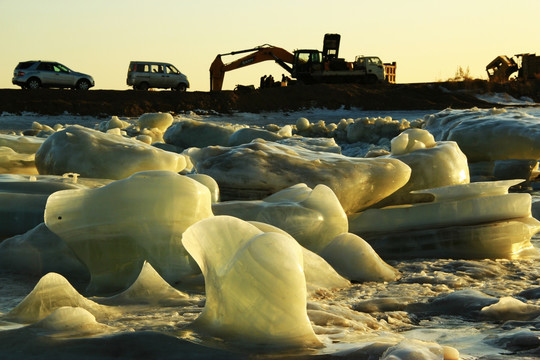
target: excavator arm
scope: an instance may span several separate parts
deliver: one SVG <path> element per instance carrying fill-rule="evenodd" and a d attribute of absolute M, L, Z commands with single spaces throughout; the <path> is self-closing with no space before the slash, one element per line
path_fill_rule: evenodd
<path fill-rule="evenodd" d="M 222 89 L 224 77 L 226 72 L 268 60 L 273 60 L 290 73 L 292 72 L 292 67 L 288 65 L 294 63 L 294 55 L 287 51 L 281 48 L 266 44 L 250 49 L 236 51 L 224 54 L 219 54 L 212 63 L 210 69 L 210 91 L 219 91 Z M 251 53 L 227 64 L 224 64 L 221 58 L 223 56 L 240 54 L 246 52 L 251 52 Z"/>

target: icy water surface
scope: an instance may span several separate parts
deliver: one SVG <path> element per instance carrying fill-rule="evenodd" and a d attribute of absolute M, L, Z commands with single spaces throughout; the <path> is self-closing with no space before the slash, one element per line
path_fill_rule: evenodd
<path fill-rule="evenodd" d="M 500 315 L 489 316 L 479 310 L 506 297 L 513 297 L 532 307 L 540 306 L 540 256 L 533 254 L 527 257 L 512 259 L 462 260 L 458 259 L 418 259 L 387 262 L 401 272 L 401 278 L 395 282 L 354 284 L 350 288 L 334 291 L 321 291 L 308 300 L 308 313 L 315 332 L 326 347 L 298 353 L 287 353 L 289 357 L 323 356 L 340 352 L 343 357 L 360 347 L 372 345 L 371 355 L 378 355 L 375 344 L 395 342 L 403 337 L 434 342 L 458 349 L 462 359 L 536 359 L 540 357 L 540 314 L 507 319 Z M 109 327 L 104 336 L 73 334 L 58 337 L 36 329 L 23 328 L 14 323 L 0 320 L 0 358 L 18 358 L 19 350 L 24 352 L 24 358 L 94 358 L 99 359 L 123 357 L 147 359 L 201 358 L 243 358 L 250 354 L 230 352 L 233 348 L 217 339 L 200 338 L 183 328 L 197 318 L 204 306 L 204 288 L 192 286 L 179 289 L 191 295 L 189 301 L 181 306 L 164 306 L 116 305 L 117 314 L 99 322 Z M 357 110 L 329 111 L 307 110 L 301 113 L 281 114 L 238 114 L 234 115 L 198 114 L 181 115 L 207 121 L 253 125 L 294 123 L 298 117 L 306 117 L 311 121 L 338 122 L 341 118 L 372 116 L 390 116 L 395 119 L 415 120 L 436 112 L 414 111 L 368 113 Z M 18 274 L 0 273 L 0 313 L 8 313 L 28 295 L 39 279 Z M 30 114 L 21 116 L 3 114 L 0 118 L 0 131 L 27 129 L 34 121 L 52 126 L 57 123 L 79 123 L 90 128 L 103 119 L 79 118 L 68 115 L 57 117 L 44 117 Z M 501 118 L 522 116 L 524 121 L 538 122 L 540 118 L 540 107 L 518 108 L 510 114 L 498 114 Z M 86 283 L 79 281 L 71 284 L 83 295 Z M 540 234 L 531 239 L 536 249 L 540 249 Z M 98 303 L 106 304 L 108 300 L 101 298 L 90 298 Z M 533 201 L 540 201 L 540 194 L 533 191 Z M 470 116 L 464 110 L 462 116 Z M 366 358 L 357 354 L 354 358 Z"/>

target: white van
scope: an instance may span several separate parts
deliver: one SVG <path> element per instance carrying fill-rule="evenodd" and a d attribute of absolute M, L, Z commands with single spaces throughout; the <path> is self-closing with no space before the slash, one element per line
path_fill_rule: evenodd
<path fill-rule="evenodd" d="M 150 88 L 168 88 L 179 91 L 185 91 L 189 86 L 189 82 L 186 75 L 182 74 L 174 65 L 168 63 L 143 61 L 131 61 L 129 65 L 127 76 L 127 85 L 132 86 L 136 90 L 147 90 Z"/>

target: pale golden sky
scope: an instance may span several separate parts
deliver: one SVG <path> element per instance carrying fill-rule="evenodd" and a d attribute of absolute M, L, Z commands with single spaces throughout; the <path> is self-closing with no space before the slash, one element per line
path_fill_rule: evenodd
<path fill-rule="evenodd" d="M 401 83 L 445 80 L 454 75 L 458 67 L 469 68 L 472 76 L 486 79 L 485 66 L 499 54 L 512 55 L 527 52 L 540 54 L 540 0 L 527 0 L 510 3 L 502 0 L 463 0 L 443 1 L 435 0 L 339 1 L 317 0 L 230 1 L 212 0 L 128 0 L 0 0 L 0 44 L 2 51 L 0 58 L 0 88 L 16 88 L 10 82 L 17 62 L 37 59 L 58 61 L 74 70 L 87 73 L 94 77 L 97 89 L 127 89 L 126 78 L 128 64 L 132 59 L 171 62 L 189 77 L 192 91 L 209 91 L 209 66 L 217 54 L 249 48 L 268 43 L 292 51 L 299 48 L 321 49 L 324 33 L 341 33 L 340 57 L 352 61 L 356 55 L 377 55 L 385 62 L 397 61 L 397 81 Z M 275 62 L 266 62 L 227 73 L 223 89 L 232 89 L 237 84 L 258 84 L 261 75 L 271 75 L 279 78 L 284 71 Z M 226 63 L 236 57 L 223 57 Z"/>

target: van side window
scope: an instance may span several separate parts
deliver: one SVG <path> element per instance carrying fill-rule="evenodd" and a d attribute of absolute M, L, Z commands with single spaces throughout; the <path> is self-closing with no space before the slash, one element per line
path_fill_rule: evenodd
<path fill-rule="evenodd" d="M 152 64 L 151 67 L 151 72 L 154 73 L 163 73 L 164 71 L 163 66 L 161 65 L 156 64 Z"/>

